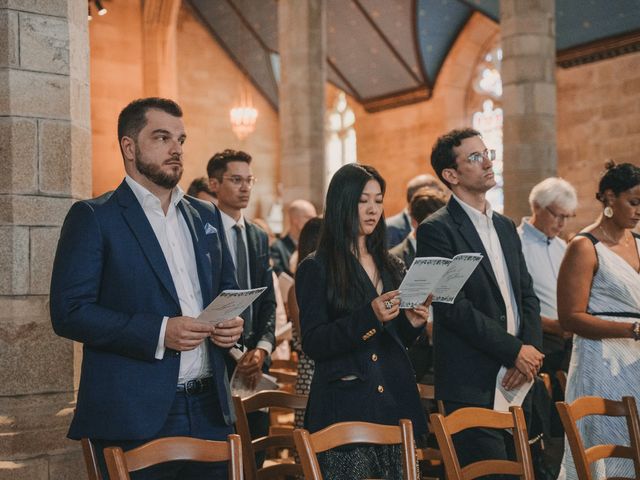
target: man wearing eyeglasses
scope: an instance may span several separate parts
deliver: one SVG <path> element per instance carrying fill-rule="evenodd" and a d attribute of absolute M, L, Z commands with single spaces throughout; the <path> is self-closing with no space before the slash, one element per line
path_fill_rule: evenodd
<path fill-rule="evenodd" d="M 530 273 L 534 282 L 534 289 L 540 301 L 543 336 L 543 351 L 545 357 L 541 371 L 549 374 L 554 385 L 554 400 L 563 400 L 555 375 L 558 370 L 567 370 L 571 351 L 571 334 L 562 330 L 558 320 L 556 292 L 558 272 L 567 247 L 566 242 L 559 237 L 568 220 L 574 217 L 577 206 L 577 195 L 573 186 L 561 178 L 553 177 L 544 180 L 533 187 L 529 197 L 532 216 L 523 218 L 518 230 L 522 243 L 523 253 Z M 552 414 L 552 436 L 562 436 L 562 428 L 558 416 Z"/>
<path fill-rule="evenodd" d="M 492 163 L 496 152 L 487 148 L 478 131 L 469 128 L 450 132 L 437 139 L 431 154 L 431 163 L 435 172 L 453 193 L 447 205 L 429 217 L 417 229 L 417 256 L 437 256 L 451 258 L 460 253 L 477 251 L 484 257 L 452 304 L 434 303 L 435 396 L 442 400 L 447 414 L 461 408 L 471 406 L 493 409 L 496 382 L 501 366 L 508 370 L 502 381 L 504 388 L 511 390 L 534 378 L 542 363 L 542 335 L 539 304 L 523 256 L 515 224 L 508 218 L 493 211 L 485 193 L 496 184 Z M 491 458 L 509 458 L 504 432 L 486 429 L 471 429 L 457 434 L 454 441 L 462 465 Z M 527 411 L 528 400 L 524 406 Z"/>
<path fill-rule="evenodd" d="M 255 385 L 263 371 L 268 371 L 269 358 L 275 343 L 275 316 L 276 304 L 272 273 L 269 261 L 268 235 L 244 217 L 243 211 L 248 205 L 253 187 L 256 181 L 251 168 L 252 157 L 245 152 L 228 149 L 214 155 L 208 162 L 207 169 L 211 190 L 217 194 L 219 208 L 226 237 L 235 264 L 237 281 L 241 289 L 267 287 L 266 291 L 241 315 L 244 319 L 244 350 L 237 362 L 230 356 L 226 359 L 230 374 L 237 367 L 238 373 L 244 377 L 250 385 Z M 268 434 L 268 415 L 262 412 L 254 412 L 248 417 L 253 437 Z"/>

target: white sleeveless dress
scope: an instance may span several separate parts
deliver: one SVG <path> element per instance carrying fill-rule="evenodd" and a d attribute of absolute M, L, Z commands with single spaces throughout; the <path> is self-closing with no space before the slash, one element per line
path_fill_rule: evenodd
<path fill-rule="evenodd" d="M 612 339 L 592 340 L 574 335 L 572 353 L 565 396 L 567 403 L 583 396 L 598 396 L 618 401 L 624 396 L 633 396 L 640 404 L 640 343 L 630 339 Z M 604 312 L 622 312 L 640 315 L 640 275 L 628 263 L 599 241 L 595 246 L 599 265 L 592 284 L 587 312 L 595 314 L 603 320 L 630 323 L 640 320 L 631 316 L 603 315 Z M 628 431 L 625 419 L 597 416 L 591 416 L 579 421 L 579 427 L 586 448 L 598 444 L 614 444 L 629 445 Z M 633 462 L 625 459 L 605 459 L 592 464 L 593 480 L 609 477 L 634 477 Z M 577 476 L 568 443 L 565 436 L 565 451 L 559 480 L 575 480 Z M 640 248 L 640 239 L 635 237 L 636 248 Z"/>

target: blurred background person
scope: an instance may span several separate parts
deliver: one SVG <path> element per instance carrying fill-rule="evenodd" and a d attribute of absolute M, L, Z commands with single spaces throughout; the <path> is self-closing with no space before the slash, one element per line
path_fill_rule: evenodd
<path fill-rule="evenodd" d="M 298 199 L 291 202 L 288 209 L 288 217 L 289 227 L 286 235 L 274 242 L 270 249 L 270 255 L 273 262 L 274 270 L 279 277 L 282 272 L 287 273 L 290 277 L 292 274 L 289 265 L 290 258 L 296 247 L 299 237 L 301 231 L 306 222 L 310 219 L 317 216 L 316 210 L 313 204 L 304 199 Z"/>
<path fill-rule="evenodd" d="M 297 352 L 298 356 L 297 375 L 295 387 L 295 393 L 299 394 L 308 395 L 314 368 L 313 360 L 302 351 L 301 331 L 300 327 L 299 310 L 296 297 L 295 288 L 290 288 L 287 300 L 289 318 L 293 325 L 293 332 L 292 339 L 293 349 Z M 300 234 L 297 251 L 299 257 L 301 262 L 310 254 L 316 250 L 323 221 L 321 217 L 316 217 L 309 220 L 303 228 Z M 297 410 L 295 414 L 295 424 L 296 428 L 304 428 L 304 410 Z"/>
<path fill-rule="evenodd" d="M 428 187 L 422 187 L 415 192 L 409 205 L 409 213 L 411 217 L 412 231 L 402 242 L 391 249 L 389 252 L 403 261 L 408 270 L 416 255 L 416 241 L 415 232 L 419 224 L 446 204 L 447 198 L 441 191 Z M 433 385 L 433 361 L 432 332 L 433 323 L 431 317 L 426 329 L 409 349 L 409 356 L 418 380 Z M 431 373 L 430 378 L 423 379 L 427 373 Z"/>
<path fill-rule="evenodd" d="M 435 176 L 427 174 L 421 174 L 411 179 L 407 184 L 406 191 L 407 207 L 397 214 L 386 219 L 387 248 L 391 248 L 397 245 L 408 236 L 412 229 L 411 218 L 409 211 L 409 205 L 413 196 L 418 189 L 425 187 L 429 187 L 435 190 L 439 190 L 447 196 L 446 190 Z"/>
<path fill-rule="evenodd" d="M 406 349 L 424 329 L 428 316 L 428 306 L 422 305 L 414 309 L 399 311 L 399 286 L 403 272 L 403 265 L 385 250 L 385 225 L 382 217 L 385 182 L 373 167 L 349 163 L 338 170 L 331 180 L 326 197 L 324 222 L 317 251 L 301 263 L 296 274 L 296 293 L 299 307 L 304 351 L 315 363 L 304 426 L 312 432 L 341 421 L 363 421 L 394 425 L 403 417 L 412 420 L 416 437 L 420 438 L 426 431 L 426 421 Z M 348 450 L 330 450 L 318 456 L 324 477 L 335 480 L 359 478 L 402 478 L 400 446 L 359 446 Z"/>
<path fill-rule="evenodd" d="M 201 177 L 193 180 L 188 188 L 187 195 L 206 201 L 212 202 L 213 204 L 217 205 L 217 196 L 210 188 L 208 179 L 205 177 Z"/>
<path fill-rule="evenodd" d="M 638 372 L 640 367 L 640 265 L 638 236 L 631 231 L 640 222 L 640 168 L 630 163 L 616 165 L 609 161 L 600 181 L 596 197 L 602 204 L 602 213 L 594 223 L 587 227 L 570 242 L 559 272 L 558 283 L 558 313 L 562 328 L 575 334 L 567 384 L 566 401 L 571 402 L 582 396 L 597 396 L 618 400 L 625 395 L 640 399 L 640 384 Z M 592 416 L 582 420 L 579 426 L 585 445 L 604 444 L 630 445 L 624 418 Z M 626 459 L 606 459 L 594 463 L 594 479 L 635 476 L 633 462 Z M 559 479 L 577 479 L 571 451 L 565 441 L 565 451 Z"/>

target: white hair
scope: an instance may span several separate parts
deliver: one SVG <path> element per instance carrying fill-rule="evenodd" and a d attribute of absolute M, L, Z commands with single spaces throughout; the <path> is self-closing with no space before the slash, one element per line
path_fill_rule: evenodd
<path fill-rule="evenodd" d="M 575 188 L 567 181 L 558 177 L 551 177 L 544 180 L 533 187 L 529 196 L 529 202 L 533 210 L 534 204 L 544 208 L 552 204 L 569 211 L 574 211 L 578 205 L 577 196 Z"/>

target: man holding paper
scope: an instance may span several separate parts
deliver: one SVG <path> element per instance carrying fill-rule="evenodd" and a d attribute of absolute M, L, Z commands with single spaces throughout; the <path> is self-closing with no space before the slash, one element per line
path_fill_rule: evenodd
<path fill-rule="evenodd" d="M 94 199 L 76 202 L 71 208 L 62 228 L 52 273 L 50 303 L 52 325 L 57 334 L 83 343 L 83 363 L 75 413 L 68 435 L 71 439 L 89 438 L 94 443 L 103 479 L 108 479 L 102 451 L 106 446 L 120 446 L 126 451 L 158 437 L 181 436 L 222 440 L 233 431 L 234 418 L 224 360 L 227 350 L 241 337 L 243 320 L 237 317 L 212 326 L 194 319 L 223 290 L 237 288 L 233 266 L 224 238 L 220 213 L 214 205 L 185 195 L 178 185 L 183 171 L 183 146 L 186 136 L 180 107 L 174 101 L 158 98 L 146 98 L 132 102 L 119 114 L 118 135 L 126 177 L 116 190 Z M 175 479 L 226 478 L 226 465 L 176 462 L 132 473 L 132 479 Z"/>
<path fill-rule="evenodd" d="M 214 155 L 208 163 L 207 170 L 212 191 L 217 194 L 219 207 L 221 211 L 223 228 L 235 263 L 238 283 L 241 289 L 267 287 L 265 291 L 242 313 L 244 320 L 244 352 L 233 349 L 227 357 L 227 364 L 229 371 L 241 376 L 244 383 L 252 390 L 257 384 L 263 372 L 268 371 L 271 353 L 275 345 L 275 316 L 276 304 L 272 271 L 269 260 L 268 236 L 264 231 L 247 220 L 242 211 L 247 207 L 255 180 L 251 167 L 251 156 L 243 151 L 226 150 Z M 268 415 L 263 412 L 253 412 L 248 418 L 252 435 L 256 437 L 266 435 L 268 431 Z"/>
<path fill-rule="evenodd" d="M 437 140 L 431 155 L 431 164 L 439 178 L 449 187 L 453 194 L 446 207 L 433 214 L 419 226 L 417 233 L 417 257 L 452 257 L 461 253 L 480 253 L 483 258 L 452 303 L 434 303 L 435 397 L 443 401 L 447 414 L 466 406 L 493 408 L 499 391 L 513 391 L 530 382 L 537 373 L 544 357 L 540 352 L 542 340 L 539 304 L 522 254 L 519 236 L 511 220 L 493 211 L 485 196 L 486 192 L 496 184 L 492 167 L 495 151 L 488 150 L 478 132 L 472 129 L 452 130 Z M 508 458 L 503 432 L 480 429 L 474 429 L 459 434 L 456 439 L 456 446 L 462 465 L 489 458 Z M 506 372 L 499 380 L 497 374 Z"/>

